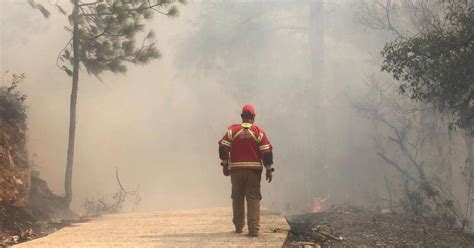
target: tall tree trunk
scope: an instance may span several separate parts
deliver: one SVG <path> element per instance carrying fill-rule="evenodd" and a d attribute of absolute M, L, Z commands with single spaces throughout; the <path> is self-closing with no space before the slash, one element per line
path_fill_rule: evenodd
<path fill-rule="evenodd" d="M 466 146 L 468 150 L 467 153 L 468 157 L 467 157 L 470 168 L 471 176 L 470 174 L 471 184 L 471 192 L 473 192 L 474 190 L 474 101 L 472 97 L 474 93 L 474 84 L 471 84 L 471 99 L 468 106 L 468 125 L 466 133 Z M 474 0 L 470 2 L 474 5 Z M 474 196 L 470 198 L 472 199 L 470 200 L 474 200 Z"/>
<path fill-rule="evenodd" d="M 69 135 L 67 155 L 67 162 L 65 176 L 65 195 L 64 199 L 67 206 L 69 206 L 72 200 L 72 178 L 73 170 L 74 152 L 75 140 L 76 118 L 76 108 L 78 87 L 79 73 L 79 61 L 80 63 L 79 54 L 79 27 L 78 18 L 79 4 L 79 0 L 74 0 L 73 21 L 73 39 L 72 43 L 73 47 L 73 55 L 74 53 L 73 62 L 72 89 L 71 93 L 70 102 L 70 116 Z"/>
<path fill-rule="evenodd" d="M 328 139 L 326 120 L 326 107 L 324 103 L 325 91 L 324 93 L 325 68 L 324 55 L 325 47 L 324 34 L 325 36 L 324 17 L 324 2 L 321 0 L 309 0 L 309 33 L 310 59 L 311 73 L 308 102 L 310 106 L 308 110 L 312 111 L 310 115 L 310 120 L 312 123 L 313 128 L 307 130 L 310 158 L 308 170 L 306 174 L 310 189 L 308 193 L 312 200 L 316 197 L 324 197 L 328 195 L 328 182 L 326 148 L 325 143 Z"/>
<path fill-rule="evenodd" d="M 474 100 L 471 98 L 465 105 L 461 111 L 461 126 L 464 130 L 464 138 L 466 149 L 467 154 L 466 161 L 467 172 L 469 173 L 469 184 L 471 188 L 470 192 L 471 194 L 469 199 L 474 200 L 474 156 L 474 113 Z M 474 83 L 471 87 L 471 96 L 473 95 L 474 89 Z"/>
<path fill-rule="evenodd" d="M 464 139 L 467 152 L 466 164 L 467 166 L 468 171 L 470 174 L 469 182 L 471 187 L 471 199 L 473 199 L 474 200 L 474 164 L 473 157 L 474 153 L 473 148 L 474 150 L 473 141 L 474 137 L 473 136 L 471 128 L 466 128 L 465 130 Z"/>
<path fill-rule="evenodd" d="M 447 175 L 448 191 L 449 189 L 452 193 L 453 185 L 453 171 L 452 167 L 453 167 L 452 163 L 453 137 L 452 130 L 451 130 L 448 128 L 447 127 L 448 145 L 447 163 L 448 169 L 448 177 Z"/>

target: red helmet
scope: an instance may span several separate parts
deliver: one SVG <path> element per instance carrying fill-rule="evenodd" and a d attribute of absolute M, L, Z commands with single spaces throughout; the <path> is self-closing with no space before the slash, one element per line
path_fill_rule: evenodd
<path fill-rule="evenodd" d="M 250 114 L 255 116 L 256 115 L 254 107 L 250 104 L 247 104 L 243 106 L 242 110 L 242 114 Z"/>

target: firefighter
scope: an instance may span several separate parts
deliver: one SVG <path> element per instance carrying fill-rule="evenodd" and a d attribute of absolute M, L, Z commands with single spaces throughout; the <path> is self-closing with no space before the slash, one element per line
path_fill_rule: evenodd
<path fill-rule="evenodd" d="M 273 160 L 272 147 L 266 134 L 263 129 L 254 124 L 256 114 L 253 106 L 248 104 L 243 107 L 241 115 L 242 123 L 232 125 L 228 128 L 227 132 L 219 142 L 219 154 L 224 175 L 231 177 L 232 191 L 233 221 L 236 233 L 241 233 L 245 224 L 245 199 L 247 203 L 247 219 L 249 234 L 250 237 L 258 237 L 260 216 L 260 206 L 261 194 L 260 185 L 263 168 L 266 172 L 266 180 L 270 183 L 273 177 L 274 168 L 272 168 Z"/>

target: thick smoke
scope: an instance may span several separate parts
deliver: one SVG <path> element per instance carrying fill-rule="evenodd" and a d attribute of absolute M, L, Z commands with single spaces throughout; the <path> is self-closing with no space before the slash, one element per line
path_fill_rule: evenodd
<path fill-rule="evenodd" d="M 332 202 L 354 201 L 363 205 L 372 194 L 380 193 L 384 171 L 397 174 L 375 157 L 372 123 L 360 116 L 349 100 L 366 92 L 366 75 L 380 68 L 373 61 L 388 36 L 366 29 L 355 21 L 359 1 L 256 1 L 192 1 L 182 8 L 179 18 L 157 17 L 149 27 L 157 31 L 158 45 L 164 58 L 142 67 L 130 66 L 127 75 L 104 74 L 101 81 L 81 71 L 79 90 L 76 155 L 73 185 L 74 194 L 73 207 L 78 210 L 86 197 L 108 196 L 117 189 L 113 171 L 119 168 L 123 184 L 133 190 L 138 186 L 143 198 L 138 210 L 160 210 L 164 209 L 230 206 L 230 180 L 222 175 L 217 155 L 217 142 L 230 124 L 240 122 L 239 111 L 244 104 L 251 103 L 256 106 L 258 124 L 266 130 L 274 147 L 276 174 L 272 184 L 263 183 L 264 207 L 295 214 L 310 209 L 313 199 L 324 196 Z M 62 193 L 66 154 L 69 100 L 71 79 L 56 67 L 57 54 L 70 38 L 63 28 L 67 23 L 67 17 L 53 14 L 46 20 L 25 1 L 7 0 L 0 4 L 1 36 L 1 69 L 27 73 L 27 79 L 22 88 L 28 96 L 29 132 L 29 150 L 39 165 L 39 171 L 57 193 Z"/>

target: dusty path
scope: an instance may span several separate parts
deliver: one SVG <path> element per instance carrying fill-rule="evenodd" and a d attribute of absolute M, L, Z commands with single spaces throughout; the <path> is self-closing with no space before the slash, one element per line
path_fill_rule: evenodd
<path fill-rule="evenodd" d="M 231 209 L 197 209 L 199 210 L 170 211 L 143 213 L 135 213 L 108 215 L 97 218 L 84 223 L 78 223 L 60 230 L 48 236 L 14 246 L 19 248 L 24 247 L 134 247 L 282 247 L 287 235 L 287 231 L 272 232 L 270 228 L 277 228 L 285 230 L 289 228 L 285 220 L 281 215 L 267 211 L 262 211 L 261 222 L 261 234 L 259 238 L 248 238 L 244 229 L 244 234 L 233 233 Z"/>

